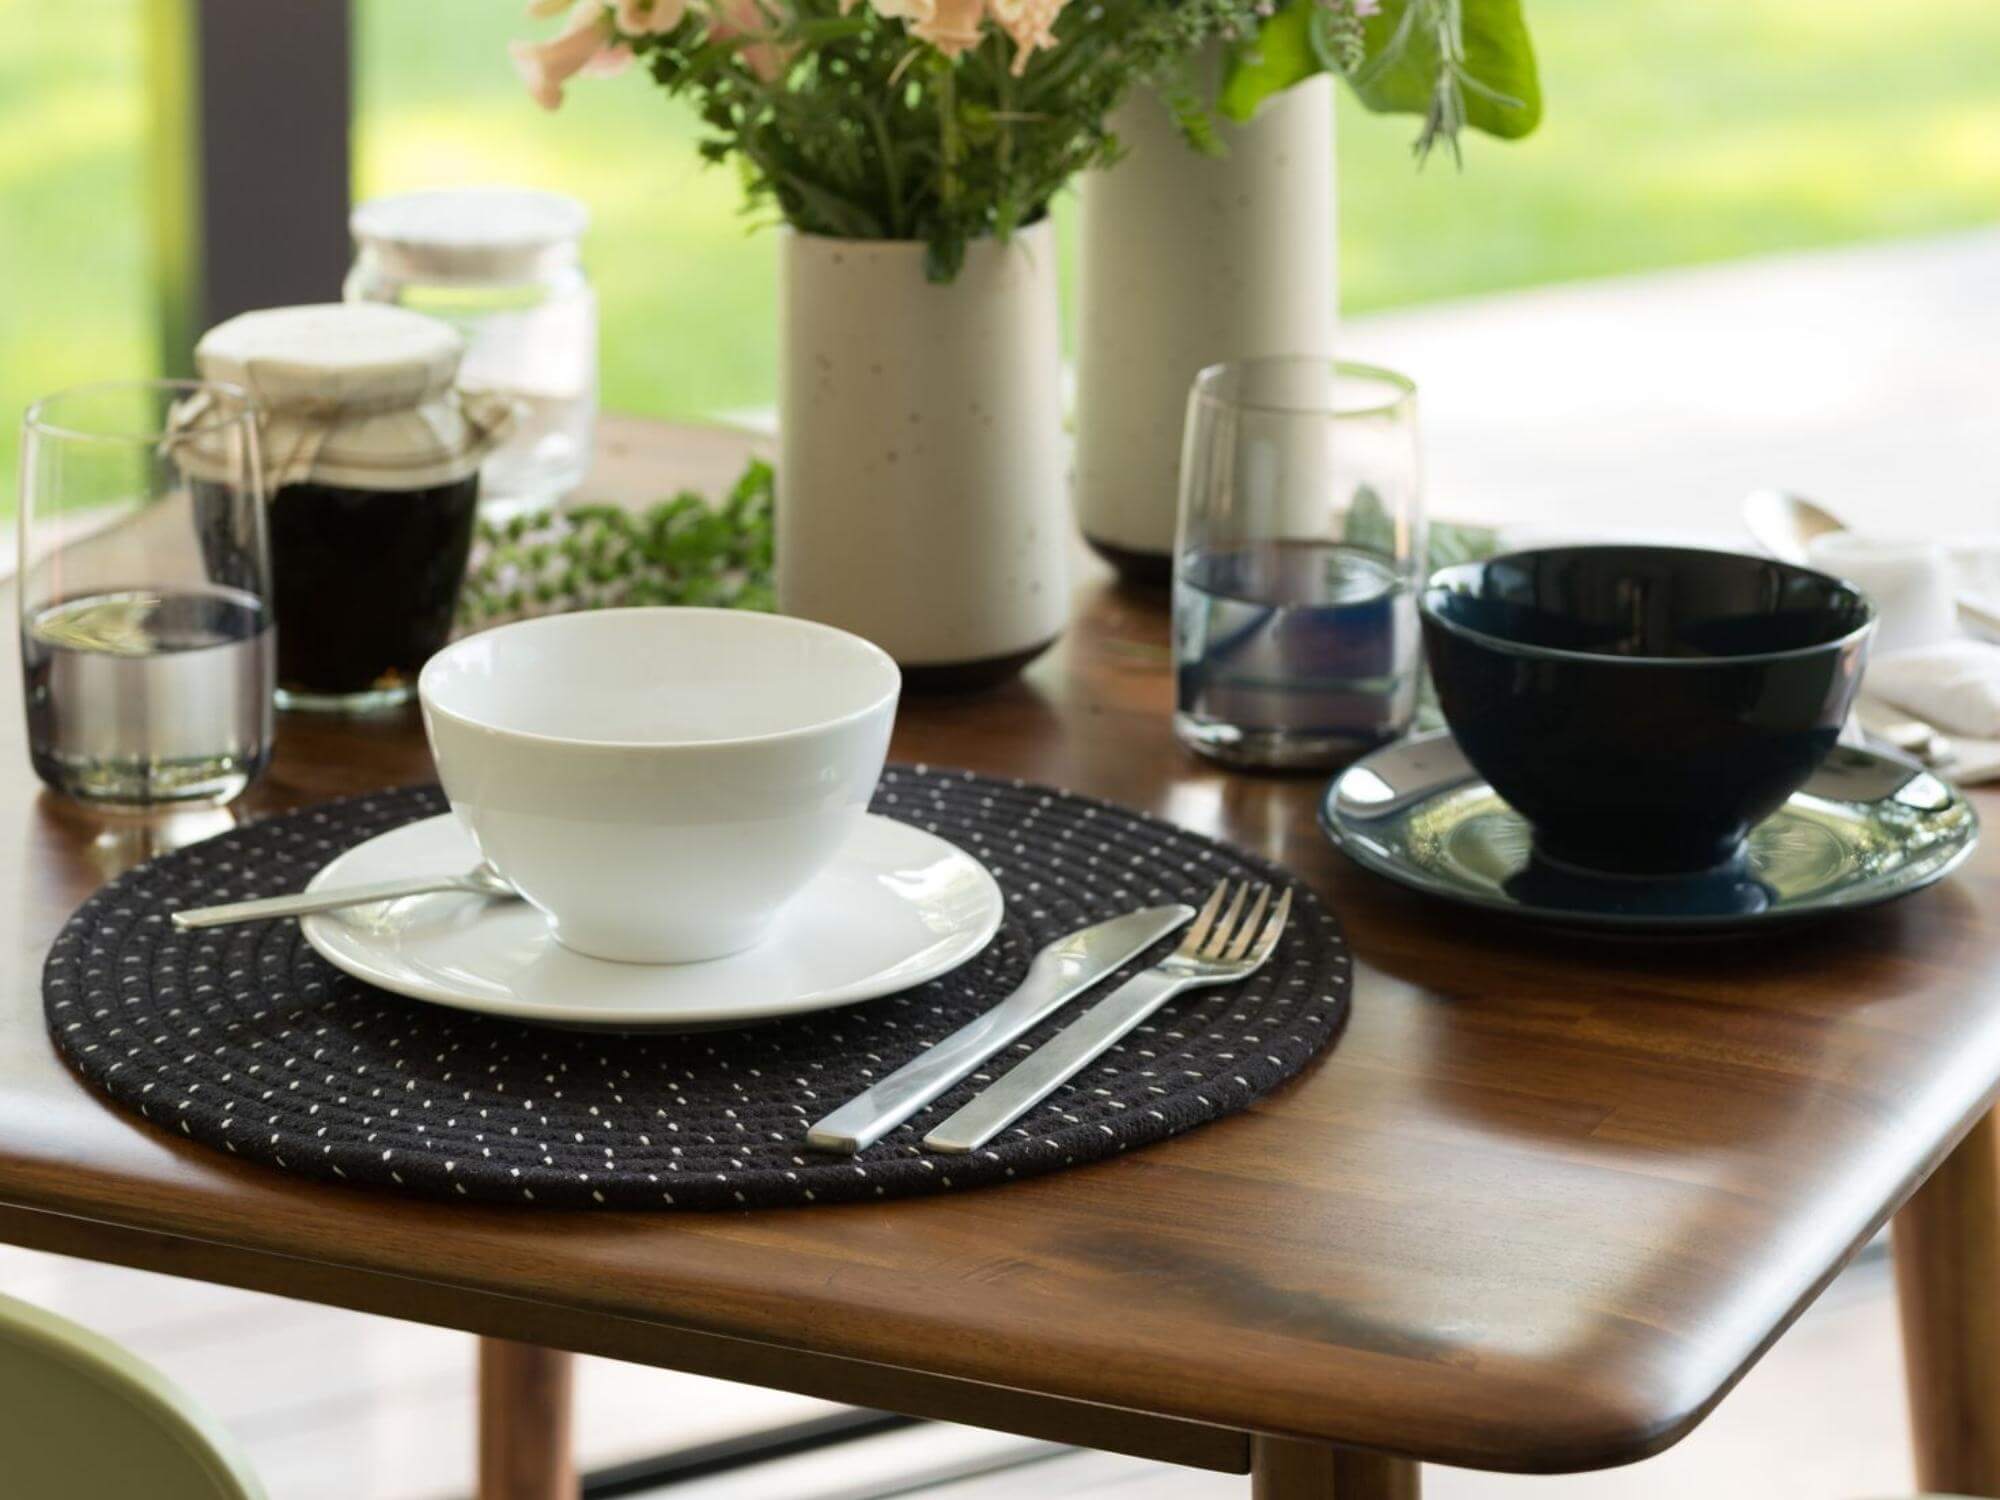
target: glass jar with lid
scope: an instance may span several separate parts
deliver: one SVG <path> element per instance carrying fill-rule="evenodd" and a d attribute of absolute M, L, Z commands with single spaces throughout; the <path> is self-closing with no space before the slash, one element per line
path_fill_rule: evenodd
<path fill-rule="evenodd" d="M 481 465 L 511 430 L 516 414 L 507 398 L 454 388 L 464 343 L 449 325 L 392 307 L 330 304 L 262 310 L 241 315 L 210 329 L 194 352 L 204 378 L 242 387 L 258 404 L 277 643 L 277 701 L 281 707 L 354 712 L 392 707 L 412 698 L 419 669 L 449 638 L 477 519 Z M 227 507 L 209 501 L 198 443 L 188 463 L 199 531 Z"/>
<path fill-rule="evenodd" d="M 359 205 L 350 219 L 358 256 L 345 284 L 346 301 L 389 303 L 443 319 L 459 331 L 468 346 L 458 382 L 464 390 L 502 393 L 516 402 L 522 418 L 512 437 L 488 456 L 482 482 L 482 512 L 494 520 L 553 507 L 580 484 L 590 464 L 597 400 L 597 306 L 580 260 L 580 242 L 589 217 L 582 203 L 558 194 L 514 188 L 469 188 L 417 192 L 380 198 Z"/>

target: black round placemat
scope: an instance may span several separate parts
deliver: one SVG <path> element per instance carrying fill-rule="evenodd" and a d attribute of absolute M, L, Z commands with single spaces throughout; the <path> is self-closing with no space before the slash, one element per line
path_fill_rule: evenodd
<path fill-rule="evenodd" d="M 62 1051 L 85 1077 L 159 1126 L 284 1170 L 425 1194 L 561 1207 L 732 1208 L 827 1202 L 969 1187 L 1076 1165 L 1151 1142 L 1239 1109 L 1293 1074 L 1337 1035 L 1348 1010 L 1351 965 L 1340 926 L 1303 885 L 1255 856 L 1110 804 L 1043 787 L 921 767 L 890 767 L 876 795 L 875 810 L 937 832 L 981 858 L 1004 888 L 1008 912 L 993 945 L 959 970 L 899 995 L 732 1032 L 619 1036 L 531 1026 L 398 998 L 342 974 L 314 953 L 291 920 L 180 934 L 166 918 L 172 909 L 297 890 L 338 851 L 446 806 L 434 786 L 386 792 L 273 817 L 152 861 L 114 879 L 75 913 L 54 943 L 43 977 L 47 1021 Z M 944 1156 L 923 1150 L 919 1138 L 992 1076 L 984 1069 L 859 1157 L 830 1157 L 802 1146 L 809 1123 L 1007 994 L 1042 943 L 1140 904 L 1199 899 L 1224 875 L 1294 883 L 1294 919 L 1270 963 L 1248 982 L 1185 994 L 980 1153 Z M 1077 1012 L 1074 1003 L 1018 1046 L 1031 1049 Z"/>

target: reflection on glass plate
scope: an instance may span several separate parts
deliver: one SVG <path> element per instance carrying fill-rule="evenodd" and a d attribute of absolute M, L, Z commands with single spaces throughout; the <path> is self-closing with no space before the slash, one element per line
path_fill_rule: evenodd
<path fill-rule="evenodd" d="M 1743 857 L 1730 867 L 1693 877 L 1630 879 L 1554 869 L 1533 859 L 1529 826 L 1474 773 L 1447 734 L 1405 740 L 1365 758 L 1333 780 L 1322 807 L 1322 822 L 1333 842 L 1364 866 L 1399 882 L 1445 899 L 1565 924 L 1648 931 L 1705 931 L 1767 924 L 1867 906 L 1906 894 L 1938 880 L 1968 854 L 1978 838 L 1978 816 L 1953 787 L 1901 757 L 1841 746 L 1787 806 L 1753 830 Z"/>

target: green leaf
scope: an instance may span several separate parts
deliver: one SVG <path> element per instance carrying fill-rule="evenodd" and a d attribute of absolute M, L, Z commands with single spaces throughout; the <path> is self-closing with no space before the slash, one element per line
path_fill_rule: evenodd
<path fill-rule="evenodd" d="M 882 224 L 867 208 L 800 174 L 787 172 L 780 178 L 783 190 L 796 196 L 797 200 L 809 209 L 814 223 L 825 226 L 824 231 L 837 237 L 859 239 L 880 239 L 886 237 Z"/>
<path fill-rule="evenodd" d="M 1542 100 L 1535 58 L 1519 0 L 1461 0 L 1466 123 L 1500 139 L 1516 139 L 1533 132 L 1542 117 Z M 1424 0 L 1384 0 L 1380 13 L 1366 22 L 1369 62 L 1351 82 L 1362 103 L 1374 112 L 1424 114 L 1430 108 L 1436 89 L 1441 61 L 1436 35 L 1421 23 L 1410 27 L 1405 45 L 1389 48 L 1410 6 Z"/>
<path fill-rule="evenodd" d="M 1533 132 L 1542 117 L 1542 99 L 1533 48 L 1519 0 L 1461 0 L 1465 122 L 1489 134 L 1513 140 Z M 1367 60 L 1349 82 L 1363 104 L 1373 112 L 1427 115 L 1435 98 L 1442 61 L 1435 34 L 1421 23 L 1427 0 L 1382 0 L 1380 12 L 1364 22 Z M 1291 0 L 1262 26 L 1255 41 L 1232 54 L 1217 105 L 1227 118 L 1247 121 L 1268 97 L 1334 66 L 1315 36 L 1314 20 L 1322 0 Z"/>
<path fill-rule="evenodd" d="M 1319 0 L 1292 0 L 1262 25 L 1254 42 L 1233 50 L 1218 99 L 1218 109 L 1227 118 L 1240 123 L 1248 121 L 1267 98 L 1327 69 L 1311 42 L 1311 19 Z"/>

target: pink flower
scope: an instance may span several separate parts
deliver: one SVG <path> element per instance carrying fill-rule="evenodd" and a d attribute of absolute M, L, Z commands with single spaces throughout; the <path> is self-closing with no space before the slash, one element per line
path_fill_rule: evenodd
<path fill-rule="evenodd" d="M 581 73 L 601 74 L 615 71 L 629 60 L 630 53 L 616 45 L 610 24 L 610 15 L 600 0 L 577 0 L 570 10 L 569 19 L 561 33 L 548 41 L 536 43 L 514 42 L 509 48 L 514 65 L 534 100 L 545 109 L 554 110 L 561 105 L 566 80 Z"/>
<path fill-rule="evenodd" d="M 871 8 L 885 19 L 900 20 L 913 24 L 926 24 L 935 16 L 938 0 L 870 0 Z M 843 0 L 843 14 L 853 7 L 854 0 Z"/>
<path fill-rule="evenodd" d="M 933 46 L 946 57 L 955 58 L 979 43 L 985 0 L 935 0 L 931 15 L 925 19 L 913 21 L 909 28 L 912 34 Z"/>
<path fill-rule="evenodd" d="M 718 41 L 769 36 L 774 30 L 772 19 L 761 0 L 715 0 L 710 10 L 709 37 Z M 768 40 L 751 42 L 738 50 L 738 55 L 754 75 L 765 83 L 776 82 L 788 69 L 797 48 Z"/>
<path fill-rule="evenodd" d="M 1017 77 L 1024 72 L 1034 51 L 1053 48 L 1057 43 L 1053 28 L 1067 0 L 986 0 L 996 22 L 1018 48 L 1010 71 Z"/>
<path fill-rule="evenodd" d="M 590 77 L 611 77 L 621 73 L 634 59 L 634 55 L 629 47 L 619 42 L 600 48 L 585 64 L 577 76 Z"/>
<path fill-rule="evenodd" d="M 614 9 L 616 29 L 623 35 L 636 36 L 671 32 L 680 24 L 687 12 L 687 0 L 616 0 Z"/>
<path fill-rule="evenodd" d="M 1011 70 L 1017 76 L 1024 72 L 1034 52 L 1056 46 L 1055 25 L 1068 0 L 867 0 L 873 10 L 886 19 L 903 21 L 912 35 L 954 58 L 978 44 L 984 23 L 988 16 L 1017 46 Z M 841 13 L 849 13 L 860 0 L 840 0 Z M 1355 0 L 1355 4 L 1377 4 L 1380 0 Z"/>

